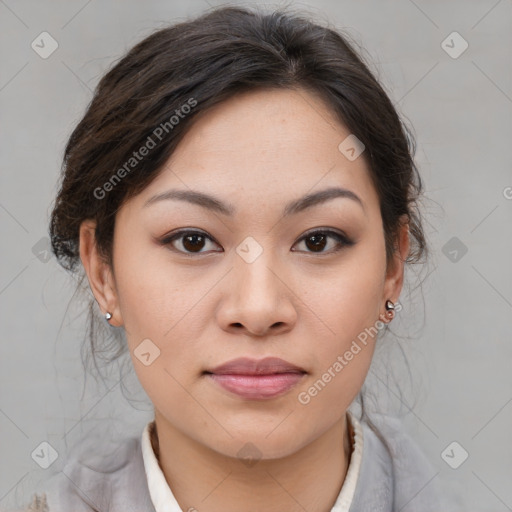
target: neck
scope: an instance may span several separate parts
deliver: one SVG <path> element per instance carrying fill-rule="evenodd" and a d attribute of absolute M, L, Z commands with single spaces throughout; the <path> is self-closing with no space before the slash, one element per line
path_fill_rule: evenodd
<path fill-rule="evenodd" d="M 249 467 L 241 464 L 240 460 L 220 454 L 199 443 L 177 430 L 155 411 L 155 430 L 150 430 L 153 449 L 167 482 L 181 509 L 185 511 L 210 512 L 239 512 L 242 505 L 251 504 L 251 510 L 270 512 L 286 510 L 290 512 L 329 512 L 333 506 L 344 482 L 350 461 L 354 434 L 346 414 L 327 431 L 314 441 L 289 456 L 277 459 L 262 459 Z"/>

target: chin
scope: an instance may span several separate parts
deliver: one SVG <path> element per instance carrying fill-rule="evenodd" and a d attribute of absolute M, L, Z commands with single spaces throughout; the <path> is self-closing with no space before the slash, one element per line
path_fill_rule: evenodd
<path fill-rule="evenodd" d="M 234 437 L 227 440 L 225 437 L 214 446 L 210 437 L 208 440 L 208 446 L 212 449 L 226 456 L 248 461 L 247 465 L 249 466 L 258 460 L 270 460 L 281 459 L 292 455 L 301 449 L 308 441 L 306 435 L 303 440 L 294 428 L 293 433 L 288 429 L 283 428 L 278 433 L 279 427 L 273 433 L 266 423 L 264 427 L 259 427 L 256 425 L 249 429 L 242 429 L 236 430 L 232 428 L 228 430 Z"/>

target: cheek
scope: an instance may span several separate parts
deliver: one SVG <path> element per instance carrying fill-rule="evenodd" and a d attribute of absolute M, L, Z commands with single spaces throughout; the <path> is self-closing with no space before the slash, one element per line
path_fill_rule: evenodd
<path fill-rule="evenodd" d="M 372 358 L 373 350 L 370 345 L 364 346 L 361 343 L 355 354 L 352 353 L 350 362 L 345 355 L 345 351 L 331 355 L 328 361 L 319 372 L 313 375 L 297 393 L 297 406 L 304 416 L 305 419 L 313 417 L 322 419 L 316 422 L 316 428 L 320 429 L 327 424 L 332 424 L 344 413 L 354 400 L 360 391 L 366 377 Z"/>
<path fill-rule="evenodd" d="M 319 339 L 316 344 L 315 351 L 318 365 L 315 369 L 316 377 L 323 376 L 322 380 L 335 383 L 330 385 L 331 388 L 337 388 L 350 395 L 362 385 L 372 359 L 380 324 L 373 313 L 376 306 L 375 294 L 368 290 L 364 294 L 356 289 L 346 286 L 339 300 L 332 300 L 323 308 L 325 323 L 329 325 L 329 334 Z"/>
<path fill-rule="evenodd" d="M 372 359 L 379 330 L 375 326 L 380 326 L 373 312 L 377 306 L 375 283 L 359 287 L 363 280 L 359 277 L 348 279 L 339 285 L 339 292 L 322 296 L 322 302 L 318 310 L 321 314 L 322 321 L 318 325 L 328 325 L 328 329 L 322 329 L 323 335 L 315 337 L 314 363 L 311 375 L 298 392 L 297 398 L 300 407 L 304 407 L 308 414 L 319 415 L 327 422 L 336 420 L 343 411 L 347 409 L 359 392 L 366 378 Z"/>
<path fill-rule="evenodd" d="M 312 286 L 315 281 L 310 281 L 308 292 L 304 294 L 306 298 L 305 302 L 309 307 L 322 321 L 322 331 L 332 342 L 327 344 L 338 350 L 343 348 L 344 344 L 356 337 L 367 328 L 374 325 L 379 318 L 384 280 L 385 269 L 377 249 L 375 252 L 361 248 L 361 250 L 355 251 L 336 270 L 316 281 L 316 285 Z"/>
<path fill-rule="evenodd" d="M 200 338 L 193 333 L 196 325 L 194 318 L 197 313 L 193 306 L 200 298 L 195 296 L 202 291 L 189 284 L 186 273 L 174 271 L 166 257 L 165 248 L 160 249 L 151 246 L 150 242 L 140 242 L 146 234 L 136 233 L 134 228 L 130 233 L 122 232 L 126 222 L 115 231 L 114 254 L 114 266 L 119 305 L 128 346 L 134 370 L 141 385 L 155 406 L 161 408 L 170 407 L 183 413 L 183 404 L 188 402 L 183 386 L 187 387 L 187 380 L 197 367 L 197 350 L 194 346 L 194 341 Z"/>
<path fill-rule="evenodd" d="M 316 286 L 310 286 L 305 302 L 316 318 L 317 332 L 315 347 L 315 358 L 314 373 L 307 383 L 309 387 L 302 387 L 300 391 L 306 391 L 305 401 L 309 400 L 313 407 L 330 409 L 328 404 L 332 404 L 333 414 L 348 406 L 358 393 L 366 377 L 372 359 L 379 330 L 383 325 L 379 320 L 379 314 L 385 268 L 382 261 L 384 257 L 384 245 L 373 247 L 359 247 L 358 251 L 354 251 L 334 273 L 324 279 L 309 282 L 317 282 Z"/>
<path fill-rule="evenodd" d="M 175 271 L 166 257 L 165 250 L 144 250 L 140 244 L 126 244 L 118 246 L 117 252 L 114 256 L 114 266 L 116 270 L 116 282 L 119 304 L 129 347 L 132 353 L 143 340 L 149 339 L 161 350 L 161 355 L 172 360 L 181 359 L 194 349 L 193 342 L 197 338 L 194 334 L 194 330 L 199 324 L 197 319 L 201 309 L 200 300 L 208 290 L 208 282 L 195 286 L 191 284 L 190 277 L 186 271 Z M 189 348 L 185 351 L 183 345 Z"/>

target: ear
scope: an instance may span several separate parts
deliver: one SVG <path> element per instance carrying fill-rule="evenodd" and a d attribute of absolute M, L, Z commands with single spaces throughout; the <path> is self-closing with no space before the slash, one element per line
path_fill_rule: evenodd
<path fill-rule="evenodd" d="M 390 264 L 385 280 L 382 300 L 384 304 L 388 298 L 394 303 L 397 302 L 401 292 L 403 284 L 405 265 L 405 261 L 409 253 L 410 248 L 409 229 L 409 221 L 408 216 L 404 214 L 400 218 L 400 229 L 395 244 L 395 249 L 393 255 L 393 260 Z"/>
<path fill-rule="evenodd" d="M 122 325 L 122 317 L 118 305 L 118 297 L 113 274 L 111 267 L 100 255 L 97 249 L 95 233 L 96 225 L 96 221 L 88 219 L 81 223 L 80 230 L 79 252 L 82 263 L 86 272 L 91 290 L 103 313 L 109 312 L 113 315 L 109 322 L 110 325 L 117 326 Z"/>

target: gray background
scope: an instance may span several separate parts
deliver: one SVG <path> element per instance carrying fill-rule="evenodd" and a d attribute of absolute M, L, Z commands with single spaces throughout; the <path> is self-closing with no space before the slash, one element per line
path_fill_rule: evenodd
<path fill-rule="evenodd" d="M 394 333 L 411 338 L 401 340 L 414 378 L 411 385 L 396 342 L 391 335 L 378 355 L 367 382 L 379 396 L 380 407 L 402 411 L 404 424 L 434 465 L 438 478 L 454 496 L 453 510 L 512 511 L 512 271 L 512 239 L 510 225 L 512 218 L 512 0 L 467 1 L 339 1 L 322 1 L 292 4 L 331 22 L 365 47 L 374 70 L 405 119 L 413 125 L 418 144 L 416 159 L 426 184 L 425 225 L 433 253 L 429 266 L 408 270 L 409 283 L 399 299 L 405 308 L 393 324 Z M 151 404 L 133 375 L 121 380 L 115 367 L 108 381 L 85 378 L 79 351 L 84 334 L 84 301 L 69 304 L 75 285 L 54 259 L 46 256 L 48 214 L 56 189 L 64 143 L 92 96 L 92 90 L 110 63 L 158 26 L 200 13 L 215 1 L 24 1 L 0 0 L 0 69 L 1 149 L 0 224 L 1 233 L 0 302 L 2 341 L 0 347 L 0 508 L 4 510 L 30 496 L 33 489 L 62 468 L 68 449 L 100 421 L 102 431 L 116 437 L 139 434 L 151 415 Z M 59 458 L 46 470 L 39 467 L 30 455 L 45 440 L 59 452 Z M 30 46 L 44 30 L 58 42 L 58 49 L 44 60 Z M 450 57 L 441 43 L 456 30 L 470 46 L 457 58 Z M 458 443 L 450 457 L 456 463 L 464 448 L 470 456 L 455 470 L 440 455 L 454 440 Z M 403 395 L 386 379 L 392 369 Z M 461 48 L 461 40 L 448 41 L 454 52 Z"/>

